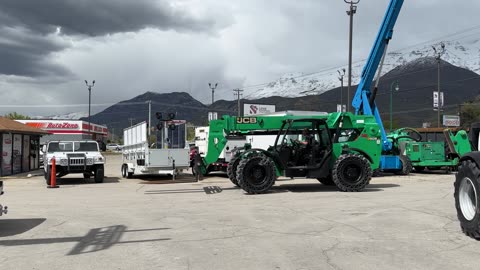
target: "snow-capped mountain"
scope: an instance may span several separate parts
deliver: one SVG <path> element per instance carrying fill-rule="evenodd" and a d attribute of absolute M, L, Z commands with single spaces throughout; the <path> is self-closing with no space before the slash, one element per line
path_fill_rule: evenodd
<path fill-rule="evenodd" d="M 43 116 L 37 116 L 31 118 L 38 119 L 42 119 L 61 120 L 78 120 L 81 118 L 88 117 L 88 112 L 72 112 L 74 113 L 70 113 L 61 115 Z"/>
<path fill-rule="evenodd" d="M 273 96 L 294 97 L 319 94 L 340 86 L 339 75 L 336 71 L 344 68 L 348 71 L 348 66 L 345 66 L 318 73 L 310 74 L 294 73 L 286 74 L 276 81 L 268 84 L 262 88 L 245 88 L 244 97 L 248 99 L 255 99 Z M 445 41 L 445 52 L 441 59 L 456 66 L 468 69 L 480 75 L 480 38 L 472 38 L 468 40 L 456 41 Z M 431 44 L 408 50 L 397 51 L 388 53 L 382 71 L 382 75 L 397 67 L 417 59 L 425 57 L 433 57 L 434 53 Z M 360 75 L 364 66 L 365 62 L 352 63 L 352 85 L 358 84 Z M 344 78 L 344 85 L 346 86 L 348 82 L 347 73 Z M 439 49 L 438 44 L 434 44 Z"/>

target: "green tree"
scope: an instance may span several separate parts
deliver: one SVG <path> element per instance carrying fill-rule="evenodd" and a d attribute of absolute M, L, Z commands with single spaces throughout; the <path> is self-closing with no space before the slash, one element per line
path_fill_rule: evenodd
<path fill-rule="evenodd" d="M 5 114 L 4 117 L 14 120 L 27 120 L 31 119 L 30 117 L 25 115 L 19 114 L 16 112 L 10 112 L 12 113 Z"/>
<path fill-rule="evenodd" d="M 467 128 L 471 126 L 472 123 L 476 122 L 480 122 L 480 97 L 476 97 L 473 101 L 467 102 L 461 105 L 460 116 L 461 124 L 463 128 Z"/>

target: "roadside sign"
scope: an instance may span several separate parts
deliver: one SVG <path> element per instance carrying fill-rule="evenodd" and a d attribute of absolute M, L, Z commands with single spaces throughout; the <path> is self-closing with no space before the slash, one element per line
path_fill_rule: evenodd
<path fill-rule="evenodd" d="M 440 108 L 442 108 L 444 105 L 444 93 L 442 92 L 441 91 L 439 95 L 438 93 L 439 93 L 438 91 L 434 91 L 433 94 L 433 108 L 438 108 L 440 104 Z"/>
<path fill-rule="evenodd" d="M 460 126 L 460 116 L 456 115 L 443 115 L 443 125 L 448 127 L 456 127 Z"/>
<path fill-rule="evenodd" d="M 217 112 L 208 112 L 208 121 L 215 120 L 219 119 L 218 118 L 218 116 Z"/>

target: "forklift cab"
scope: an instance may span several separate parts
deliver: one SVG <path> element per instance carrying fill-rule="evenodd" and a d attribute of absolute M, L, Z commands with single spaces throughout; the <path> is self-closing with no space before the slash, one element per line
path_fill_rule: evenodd
<path fill-rule="evenodd" d="M 325 120 L 321 119 L 296 119 L 294 120 L 285 120 L 279 132 L 275 141 L 274 148 L 278 161 L 284 169 L 287 177 L 310 177 L 314 178 L 321 177 L 326 173 L 328 176 L 328 166 L 322 166 L 329 164 L 326 159 L 330 158 L 331 150 L 331 142 L 330 133 Z M 323 167 L 327 168 L 327 170 L 322 170 Z"/>

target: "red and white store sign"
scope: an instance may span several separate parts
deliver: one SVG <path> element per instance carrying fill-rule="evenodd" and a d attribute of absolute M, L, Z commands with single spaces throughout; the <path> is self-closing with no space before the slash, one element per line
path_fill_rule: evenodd
<path fill-rule="evenodd" d="M 86 122 L 81 121 L 77 120 L 17 120 L 17 121 L 32 127 L 42 129 L 54 134 L 60 133 L 61 134 L 83 134 L 91 132 L 92 133 L 107 135 L 108 129 L 104 126 L 93 124 L 90 125 Z"/>

